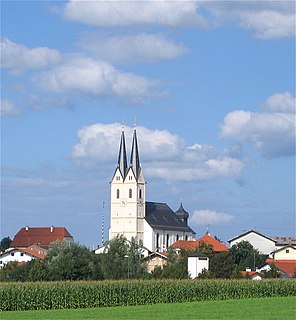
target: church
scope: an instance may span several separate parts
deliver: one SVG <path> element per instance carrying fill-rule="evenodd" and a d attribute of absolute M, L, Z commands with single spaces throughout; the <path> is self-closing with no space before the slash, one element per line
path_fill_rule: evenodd
<path fill-rule="evenodd" d="M 129 241 L 133 237 L 142 241 L 145 248 L 152 252 L 159 251 L 165 251 L 175 242 L 179 240 L 193 240 L 195 236 L 195 232 L 188 226 L 189 213 L 185 211 L 181 203 L 180 208 L 175 212 L 165 203 L 151 202 L 146 200 L 146 183 L 140 161 L 136 129 L 134 129 L 132 143 L 129 165 L 127 157 L 125 136 L 124 129 L 121 133 L 117 165 L 111 183 L 111 195 L 109 241 L 118 235 L 124 235 Z"/>

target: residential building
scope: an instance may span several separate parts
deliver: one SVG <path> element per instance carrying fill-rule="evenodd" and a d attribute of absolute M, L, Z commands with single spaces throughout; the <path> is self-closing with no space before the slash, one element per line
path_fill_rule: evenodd
<path fill-rule="evenodd" d="M 262 254 L 268 255 L 276 249 L 276 240 L 275 240 L 260 233 L 254 230 L 250 230 L 248 231 L 243 233 L 227 241 L 230 243 L 230 246 L 237 244 L 242 241 L 247 241 L 256 249 Z"/>
<path fill-rule="evenodd" d="M 14 238 L 11 244 L 10 248 L 22 248 L 29 247 L 35 244 L 41 247 L 48 248 L 51 243 L 56 240 L 73 242 L 73 238 L 72 236 L 65 227 L 56 227 L 52 226 L 48 227 L 31 227 L 27 226 L 20 229 Z"/>
<path fill-rule="evenodd" d="M 2 268 L 7 263 L 15 261 L 19 263 L 25 263 L 30 261 L 34 259 L 44 259 L 47 251 L 46 249 L 33 245 L 33 246 L 22 248 L 10 248 L 0 254 L 0 268 Z"/>
<path fill-rule="evenodd" d="M 273 252 L 272 252 L 270 256 L 275 260 L 296 260 L 296 249 L 295 247 L 291 245 L 286 245 L 288 246 L 281 247 Z"/>

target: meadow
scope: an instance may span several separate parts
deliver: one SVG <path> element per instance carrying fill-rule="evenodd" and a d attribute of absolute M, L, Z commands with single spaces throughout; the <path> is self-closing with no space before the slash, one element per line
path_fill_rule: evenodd
<path fill-rule="evenodd" d="M 177 303 L 136 306 L 107 307 L 99 308 L 75 309 L 51 310 L 23 311 L 1 312 L 1 320 L 32 320 L 36 319 L 49 320 L 65 320 L 69 319 L 73 320 L 78 319 L 93 320 L 97 319 L 112 320 L 124 319 L 129 320 L 149 320 L 154 319 L 169 320 L 192 319 L 196 320 L 201 319 L 209 319 L 229 320 L 234 319 L 238 320 L 242 319 L 263 320 L 261 319 L 278 320 L 284 319 L 287 320 L 294 320 L 296 312 L 296 297 L 271 297 L 267 298 L 255 298 L 241 299 L 219 300 L 204 301 Z"/>

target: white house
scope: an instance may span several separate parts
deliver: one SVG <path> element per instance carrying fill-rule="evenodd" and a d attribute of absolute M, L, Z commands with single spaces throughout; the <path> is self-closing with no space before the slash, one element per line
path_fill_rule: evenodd
<path fill-rule="evenodd" d="M 195 233 L 187 224 L 189 215 L 182 206 L 175 212 L 165 203 L 153 202 L 148 202 L 146 198 L 146 183 L 140 163 L 136 130 L 134 130 L 133 136 L 131 153 L 129 166 L 128 167 L 124 131 L 122 131 L 121 136 L 117 166 L 114 173 L 111 183 L 111 202 L 110 219 L 109 240 L 119 235 L 124 235 L 129 241 L 133 237 L 143 241 L 143 246 L 152 252 L 157 251 L 166 251 L 170 245 L 179 240 L 191 240 L 195 237 Z"/>
<path fill-rule="evenodd" d="M 275 260 L 296 260 L 296 248 L 290 245 L 283 247 L 272 252 L 270 256 Z"/>
<path fill-rule="evenodd" d="M 15 261 L 19 263 L 25 263 L 30 261 L 33 259 L 44 259 L 45 257 L 46 252 L 44 252 L 44 249 L 40 248 L 42 250 L 41 252 L 36 250 L 36 246 L 32 247 L 24 248 L 10 248 L 0 254 L 0 268 L 2 268 L 6 263 Z"/>
<path fill-rule="evenodd" d="M 200 273 L 204 270 L 208 270 L 209 268 L 209 258 L 207 255 L 200 253 L 194 253 L 196 254 L 188 255 L 188 273 L 191 279 L 192 278 L 193 279 L 199 276 Z"/>
<path fill-rule="evenodd" d="M 275 240 L 264 235 L 258 232 L 253 230 L 250 230 L 229 240 L 227 241 L 231 244 L 229 245 L 232 246 L 242 241 L 247 241 L 252 244 L 252 246 L 256 249 L 262 254 L 268 255 L 276 249 L 276 240 Z"/>

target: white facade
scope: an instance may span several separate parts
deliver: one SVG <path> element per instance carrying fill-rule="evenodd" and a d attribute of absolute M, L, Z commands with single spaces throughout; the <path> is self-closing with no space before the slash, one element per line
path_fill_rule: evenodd
<path fill-rule="evenodd" d="M 273 252 L 272 257 L 275 260 L 296 260 L 296 248 L 292 246 L 286 246 Z"/>
<path fill-rule="evenodd" d="M 140 174 L 137 180 L 131 167 L 128 171 L 125 180 L 122 175 L 118 167 L 111 183 L 111 212 L 110 221 L 109 240 L 120 234 L 124 235 L 129 241 L 133 237 L 144 241 L 144 228 L 145 206 L 145 181 L 142 172 Z"/>
<path fill-rule="evenodd" d="M 204 270 L 208 270 L 209 268 L 209 257 L 205 256 L 207 255 L 199 254 L 194 254 L 196 255 L 192 255 L 188 256 L 188 273 L 191 279 L 193 279 L 199 276 L 200 273 Z"/>
<path fill-rule="evenodd" d="M 276 249 L 275 241 L 267 237 L 266 237 L 255 231 L 251 230 L 251 231 L 245 233 L 241 235 L 230 240 L 229 239 L 230 246 L 232 246 L 242 241 L 247 241 L 256 249 L 262 254 L 268 255 Z"/>
<path fill-rule="evenodd" d="M 0 268 L 1 268 L 6 264 L 9 262 L 14 262 L 14 261 L 18 262 L 22 262 L 25 263 L 31 261 L 31 260 L 36 258 L 36 254 L 32 251 L 32 253 L 25 252 L 25 250 L 23 250 L 20 248 L 10 248 L 8 249 L 0 255 Z"/>

